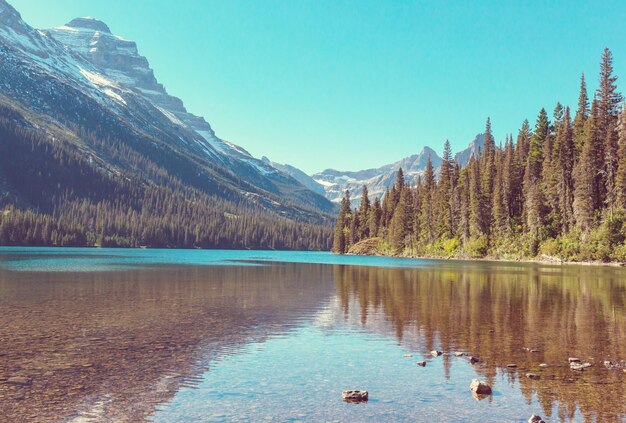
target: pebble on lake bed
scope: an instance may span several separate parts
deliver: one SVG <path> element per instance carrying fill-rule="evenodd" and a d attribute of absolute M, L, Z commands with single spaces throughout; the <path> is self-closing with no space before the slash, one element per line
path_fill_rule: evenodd
<path fill-rule="evenodd" d="M 543 419 L 540 416 L 533 414 L 529 419 L 527 422 L 528 423 L 545 423 Z"/>
<path fill-rule="evenodd" d="M 346 390 L 342 392 L 342 399 L 347 402 L 351 402 L 355 403 L 366 402 L 368 401 L 368 395 L 369 397 L 368 391 L 364 390 Z"/>
<path fill-rule="evenodd" d="M 9 377 L 6 381 L 7 384 L 16 385 L 21 385 L 23 386 L 32 384 L 32 380 L 26 377 L 20 376 L 15 376 L 13 377 Z"/>
<path fill-rule="evenodd" d="M 416 364 L 419 366 L 424 367 L 426 366 L 426 361 L 418 361 Z"/>
<path fill-rule="evenodd" d="M 574 362 L 570 362 L 570 369 L 574 370 L 581 371 L 592 366 L 592 364 L 587 362 L 586 363 Z"/>
<path fill-rule="evenodd" d="M 489 395 L 493 392 L 492 391 L 491 387 L 485 382 L 477 379 L 473 379 L 470 385 L 470 390 L 473 392 L 478 395 Z"/>
<path fill-rule="evenodd" d="M 626 371 L 626 361 L 623 360 L 619 362 L 613 361 L 608 361 L 608 360 L 603 362 L 603 363 L 606 368 L 610 370 L 623 369 Z"/>

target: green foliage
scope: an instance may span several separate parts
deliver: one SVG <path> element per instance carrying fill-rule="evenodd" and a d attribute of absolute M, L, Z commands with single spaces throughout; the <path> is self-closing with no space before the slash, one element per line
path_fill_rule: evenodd
<path fill-rule="evenodd" d="M 488 240 L 486 235 L 480 235 L 482 236 L 470 238 L 465 244 L 464 247 L 464 252 L 468 255 L 473 258 L 482 258 L 486 256 L 488 251 Z"/>
<path fill-rule="evenodd" d="M 293 209 L 286 204 L 279 212 L 263 206 L 263 198 L 252 201 L 245 200 L 225 186 L 211 185 L 211 180 L 204 175 L 200 184 L 198 170 L 189 165 L 170 171 L 119 140 L 103 140 L 92 134 L 84 134 L 84 142 L 112 162 L 118 163 L 120 171 L 113 171 L 96 155 L 85 157 L 86 153 L 70 143 L 52 139 L 19 125 L 19 120 L 9 109 L 0 108 L 0 245 L 147 247 L 275 249 L 308 249 L 329 250 L 333 230 L 302 207 L 300 217 L 288 217 Z M 172 156 L 170 162 L 178 160 Z"/>
<path fill-rule="evenodd" d="M 460 242 L 459 238 L 450 238 L 452 239 L 447 239 L 443 241 L 442 246 L 444 252 L 449 256 L 453 256 L 457 254 L 458 253 L 461 246 L 461 242 Z"/>
<path fill-rule="evenodd" d="M 407 256 L 497 258 L 517 260 L 547 256 L 551 259 L 573 261 L 599 261 L 624 260 L 626 251 L 626 111 L 619 112 L 617 107 L 622 97 L 616 90 L 616 78 L 612 73 L 612 56 L 606 49 L 601 64 L 600 86 L 590 109 L 584 76 L 581 80 L 578 107 L 573 120 L 569 107 L 557 103 L 554 112 L 554 122 L 550 122 L 545 108 L 540 109 L 533 132 L 525 119 L 514 144 L 513 136 L 507 136 L 504 147 L 497 147 L 491 131 L 491 121 L 487 119 L 484 150 L 475 152 L 464 169 L 452 162 L 449 142 L 444 143 L 443 160 L 440 172 L 433 170 L 430 160 L 423 176 L 414 188 L 405 185 L 402 170 L 398 172 L 396 184 L 382 198 L 382 217 L 378 225 L 372 224 L 380 238 L 389 244 L 388 253 Z"/>

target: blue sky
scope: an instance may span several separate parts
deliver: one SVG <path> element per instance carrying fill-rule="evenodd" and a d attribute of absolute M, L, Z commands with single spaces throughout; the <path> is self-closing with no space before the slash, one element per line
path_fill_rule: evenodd
<path fill-rule="evenodd" d="M 91 16 L 105 21 L 116 34 L 137 42 L 141 53 L 147 57 L 160 80 L 172 94 L 182 98 L 190 112 L 204 116 L 219 136 L 247 148 L 254 156 L 266 155 L 277 162 L 290 163 L 310 173 L 330 167 L 343 170 L 354 170 L 383 165 L 419 151 L 427 144 L 439 152 L 446 137 L 455 151 L 465 147 L 482 128 L 488 115 L 498 142 L 508 133 L 516 133 L 525 117 L 533 123 L 542 105 L 551 113 L 557 101 L 575 106 L 580 74 L 585 71 L 590 90 L 595 89 L 601 52 L 606 45 L 613 50 L 615 70 L 626 88 L 626 2 L 516 1 L 329 1 L 291 0 L 276 1 L 204 0 L 8 0 L 30 25 L 40 28 L 56 27 L 78 16 Z"/>

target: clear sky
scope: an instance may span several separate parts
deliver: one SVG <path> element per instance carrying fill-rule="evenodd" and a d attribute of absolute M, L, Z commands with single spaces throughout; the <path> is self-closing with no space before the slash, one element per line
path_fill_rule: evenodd
<path fill-rule="evenodd" d="M 619 86 L 626 87 L 626 2 L 622 1 L 439 1 L 247 0 L 8 0 L 33 27 L 44 28 L 61 25 L 77 16 L 91 16 L 105 21 L 115 34 L 136 41 L 168 92 L 182 98 L 190 112 L 204 116 L 220 137 L 240 145 L 259 158 L 263 154 L 278 162 L 289 163 L 311 173 L 330 167 L 343 170 L 355 170 L 383 165 L 420 151 L 425 144 L 441 152 L 443 141 L 449 138 L 454 151 L 463 148 L 484 128 L 485 119 L 490 115 L 496 140 L 502 141 L 507 133 L 516 133 L 524 117 L 534 123 L 538 110 L 543 106 L 551 113 L 557 100 L 575 107 L 581 71 L 586 73 L 590 90 L 595 89 L 601 52 L 606 45 L 613 50 Z"/>

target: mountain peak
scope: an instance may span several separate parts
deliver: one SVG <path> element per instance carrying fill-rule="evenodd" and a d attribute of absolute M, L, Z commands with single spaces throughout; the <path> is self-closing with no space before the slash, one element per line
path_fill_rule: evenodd
<path fill-rule="evenodd" d="M 0 0 L 0 23 L 11 26 L 16 25 L 14 24 L 21 21 L 21 15 L 17 10 L 4 0 Z"/>
<path fill-rule="evenodd" d="M 94 18 L 90 17 L 80 17 L 74 19 L 65 25 L 67 27 L 81 29 L 87 29 L 106 33 L 111 34 L 110 28 L 103 22 Z"/>

